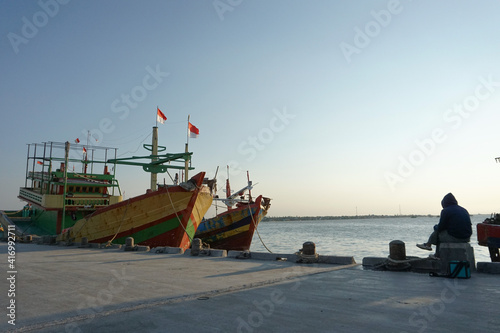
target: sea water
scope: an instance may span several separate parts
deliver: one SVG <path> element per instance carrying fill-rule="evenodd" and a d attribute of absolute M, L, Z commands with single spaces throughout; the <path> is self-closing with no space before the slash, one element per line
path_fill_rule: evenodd
<path fill-rule="evenodd" d="M 430 234 L 433 230 L 433 226 L 439 222 L 439 217 L 435 216 L 415 217 L 387 217 L 322 220 L 267 221 L 259 224 L 252 241 L 251 252 L 268 252 L 268 248 L 272 253 L 294 253 L 301 249 L 304 242 L 311 241 L 315 243 L 317 253 L 321 255 L 352 256 L 357 263 L 361 263 L 364 257 L 387 257 L 389 253 L 389 243 L 394 240 L 402 240 L 405 244 L 407 256 L 427 257 L 431 252 L 417 248 L 415 244 L 426 242 Z M 484 261 L 491 262 L 487 246 L 479 246 L 477 240 L 476 225 L 486 219 L 490 215 L 471 215 L 473 233 L 470 244 L 474 249 L 475 258 L 476 262 Z"/>

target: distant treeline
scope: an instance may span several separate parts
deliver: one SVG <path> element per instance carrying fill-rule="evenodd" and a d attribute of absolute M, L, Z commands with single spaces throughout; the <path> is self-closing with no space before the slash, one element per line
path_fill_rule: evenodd
<path fill-rule="evenodd" d="M 300 220 L 298 221 L 321 220 L 332 220 L 355 219 L 364 219 L 387 218 L 396 218 L 405 217 L 409 218 L 426 217 L 440 217 L 438 216 L 429 214 L 427 215 L 369 215 L 347 216 L 293 216 L 271 217 L 264 217 L 263 222 L 272 221 L 295 221 Z"/>

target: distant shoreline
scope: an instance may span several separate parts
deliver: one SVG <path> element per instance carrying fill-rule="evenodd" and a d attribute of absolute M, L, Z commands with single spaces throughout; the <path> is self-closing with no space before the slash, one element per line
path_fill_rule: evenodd
<path fill-rule="evenodd" d="M 439 218 L 439 215 L 434 215 L 430 214 L 426 215 L 417 215 L 411 214 L 413 215 L 368 215 L 346 216 L 293 216 L 271 217 L 265 217 L 261 222 L 282 221 L 299 221 L 322 220 L 333 220 L 356 219 L 365 219 L 388 218 L 407 218 L 430 217 L 434 217 Z"/>

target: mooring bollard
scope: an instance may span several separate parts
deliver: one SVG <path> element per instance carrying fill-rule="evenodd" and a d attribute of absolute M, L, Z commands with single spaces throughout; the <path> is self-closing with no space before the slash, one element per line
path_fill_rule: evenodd
<path fill-rule="evenodd" d="M 303 243 L 302 253 L 305 255 L 314 255 L 316 254 L 315 247 L 315 243 L 310 241 Z"/>
<path fill-rule="evenodd" d="M 79 246 L 88 246 L 88 238 L 86 237 L 82 237 L 81 240 L 81 245 Z"/>
<path fill-rule="evenodd" d="M 394 260 L 406 260 L 405 243 L 402 241 L 398 240 L 394 240 L 389 243 L 389 249 L 390 253 L 389 257 Z"/>
<path fill-rule="evenodd" d="M 136 246 L 134 244 L 134 238 L 132 237 L 127 237 L 126 239 L 125 246 L 128 248 Z"/>
<path fill-rule="evenodd" d="M 310 241 L 303 243 L 303 247 L 296 253 L 297 257 L 296 263 L 313 263 L 317 262 L 319 257 L 315 250 L 315 243 Z"/>
<path fill-rule="evenodd" d="M 202 250 L 203 244 L 200 238 L 194 238 L 191 245 L 191 255 L 194 256 L 198 256 Z"/>

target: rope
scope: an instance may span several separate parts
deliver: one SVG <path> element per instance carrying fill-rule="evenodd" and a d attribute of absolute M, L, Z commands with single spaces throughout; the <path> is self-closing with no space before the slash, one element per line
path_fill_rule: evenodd
<path fill-rule="evenodd" d="M 95 211 L 88 215 L 84 217 L 85 221 L 84 222 L 80 228 L 77 232 L 74 232 L 74 237 L 71 239 L 68 238 L 68 241 L 71 241 L 75 239 L 77 234 L 78 234 L 85 225 L 92 217 L 97 210 L 95 210 Z M 74 228 L 75 224 L 73 227 L 70 228 Z"/>
<path fill-rule="evenodd" d="M 84 217 L 85 221 L 84 222 L 80 228 L 77 232 L 74 232 L 74 236 L 73 238 L 69 238 L 69 233 L 68 236 L 68 241 L 73 241 L 76 237 L 76 236 L 82 229 L 85 225 L 92 217 L 92 216 L 95 212 L 95 211 L 88 215 L 89 216 Z M 75 224 L 73 227 L 70 228 L 74 228 Z"/>
<path fill-rule="evenodd" d="M 35 214 L 31 216 L 28 217 L 31 217 L 31 223 L 25 228 L 21 232 L 21 236 L 24 236 L 25 232 L 40 218 L 41 214 Z M 25 209 L 22 209 L 16 212 L 10 213 L 5 213 L 5 212 L 3 213 L 7 215 L 19 213 L 20 212 L 24 210 Z"/>
<path fill-rule="evenodd" d="M 39 216 L 35 218 L 33 215 L 32 220 L 32 221 L 21 233 L 21 235 L 24 235 L 27 230 L 37 221 L 40 216 L 39 214 Z"/>
<path fill-rule="evenodd" d="M 176 216 L 176 217 L 178 220 L 180 225 L 188 237 L 191 243 L 193 240 L 183 225 L 181 220 L 178 215 L 177 210 L 176 210 L 167 187 L 165 187 L 167 193 L 172 207 Z"/>
<path fill-rule="evenodd" d="M 117 236 L 120 231 L 127 213 L 129 205 L 130 205 L 130 199 L 129 199 L 125 210 L 119 227 L 117 231 L 111 240 L 109 240 L 106 244 L 107 247 L 111 245 L 111 243 Z M 164 188 L 166 189 L 172 208 L 173 208 L 177 218 L 179 221 L 179 223 L 190 240 L 191 242 L 193 238 L 191 238 L 182 224 L 180 219 L 175 208 L 169 192 L 167 187 Z M 76 236 L 82 229 L 85 225 L 92 217 L 96 211 L 85 217 L 85 221 L 82 225 L 79 230 L 74 233 L 74 237 L 72 239 L 73 241 L 76 237 Z M 162 208 L 157 208 L 160 209 Z"/>
<path fill-rule="evenodd" d="M 7 215 L 13 215 L 18 213 L 24 210 L 24 208 L 20 210 L 19 210 L 16 212 L 14 212 L 8 213 L 4 211 L 3 213 Z"/>
<path fill-rule="evenodd" d="M 151 136 L 152 136 L 152 133 L 151 133 L 145 137 L 139 144 L 136 149 L 132 151 L 130 150 L 122 154 L 118 155 L 118 157 L 124 156 L 125 155 L 129 155 L 130 153 L 134 153 L 138 151 L 142 146 L 143 143 Z M 132 142 L 131 140 L 130 142 Z"/>
<path fill-rule="evenodd" d="M 112 239 L 107 242 L 106 247 L 112 246 L 111 245 L 112 241 L 116 238 L 117 234 L 119 233 L 124 221 L 130 203 L 130 199 L 129 199 L 125 210 L 123 215 L 121 223 L 117 231 L 113 237 Z"/>
<path fill-rule="evenodd" d="M 295 262 L 300 263 L 314 263 L 318 262 L 319 256 L 317 253 L 312 255 L 306 255 L 302 253 L 302 250 L 299 250 L 301 251 L 294 253 L 300 258 Z"/>
<path fill-rule="evenodd" d="M 69 229 L 68 232 L 68 237 L 67 235 L 68 241 L 73 241 L 83 228 L 85 225 L 93 216 L 97 211 L 96 209 L 95 211 L 88 215 L 84 217 L 85 220 L 79 230 L 74 232 L 74 237 L 72 238 L 69 237 Z M 129 203 L 130 205 L 130 201 L 129 199 L 119 228 L 117 232 L 114 236 L 106 245 L 106 246 L 110 246 L 111 243 L 115 238 L 119 232 L 119 229 L 120 231 L 122 225 L 125 218 L 125 215 L 128 209 Z M 74 228 L 74 225 L 73 227 L 70 228 Z"/>
<path fill-rule="evenodd" d="M 373 270 L 380 270 L 399 271 L 403 271 L 410 270 L 412 266 L 411 267 L 411 262 L 418 261 L 422 260 L 422 258 L 416 257 L 409 257 L 408 259 L 400 260 L 392 259 L 389 255 L 386 260 L 378 264 L 373 267 Z"/>
<path fill-rule="evenodd" d="M 262 239 L 258 230 L 257 225 L 255 222 L 251 208 L 250 203 L 251 202 L 248 202 L 249 210 L 250 215 L 252 219 L 252 221 L 255 227 L 255 231 L 256 231 L 259 238 L 263 246 L 267 249 L 269 253 L 273 253 L 266 245 Z"/>

